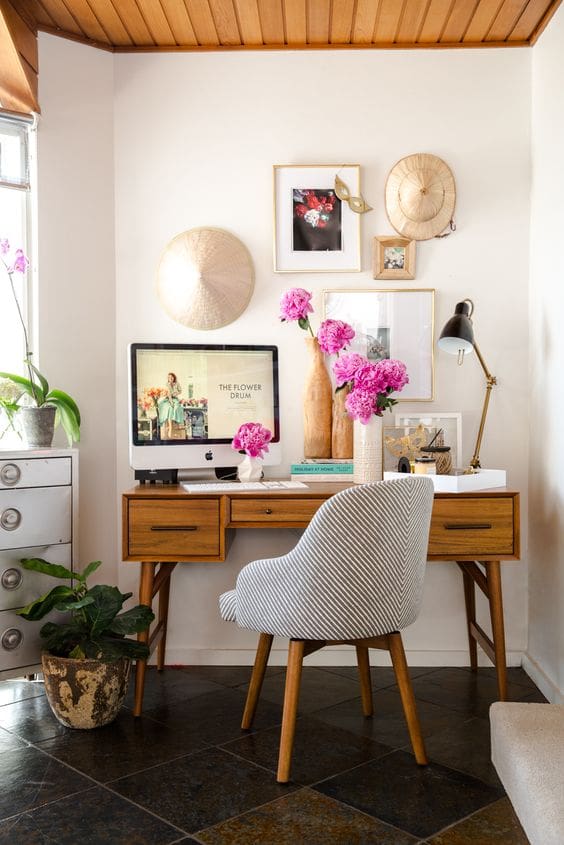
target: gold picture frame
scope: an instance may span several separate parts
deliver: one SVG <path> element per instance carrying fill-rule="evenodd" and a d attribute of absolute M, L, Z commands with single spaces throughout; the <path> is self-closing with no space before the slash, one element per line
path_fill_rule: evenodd
<path fill-rule="evenodd" d="M 360 196 L 360 165 L 274 165 L 273 171 L 274 189 L 274 271 L 279 273 L 304 272 L 361 272 L 360 214 L 353 212 L 348 203 L 339 199 L 335 192 L 335 179 L 337 175 L 347 186 L 352 196 Z M 314 218 L 318 210 L 308 205 L 307 194 L 322 202 L 319 220 Z"/>
<path fill-rule="evenodd" d="M 414 240 L 396 236 L 376 236 L 373 240 L 373 279 L 402 280 L 410 280 L 415 278 L 415 259 L 416 245 Z"/>

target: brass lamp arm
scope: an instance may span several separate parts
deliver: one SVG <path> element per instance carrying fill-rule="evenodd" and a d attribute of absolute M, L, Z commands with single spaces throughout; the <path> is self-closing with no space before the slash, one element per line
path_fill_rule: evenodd
<path fill-rule="evenodd" d="M 469 467 L 465 472 L 471 473 L 480 468 L 479 454 L 489 403 L 492 387 L 497 384 L 497 379 L 489 372 L 478 346 L 474 341 L 474 349 L 486 377 L 486 390 L 478 434 L 474 452 Z"/>

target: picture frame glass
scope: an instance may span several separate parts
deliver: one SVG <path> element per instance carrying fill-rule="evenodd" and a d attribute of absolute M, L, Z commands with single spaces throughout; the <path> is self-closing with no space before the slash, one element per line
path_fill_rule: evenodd
<path fill-rule="evenodd" d="M 437 471 L 441 474 L 446 468 L 449 472 L 461 466 L 462 460 L 462 414 L 454 412 L 398 413 L 394 416 L 395 426 L 385 426 L 383 438 L 383 461 L 384 471 L 397 470 L 399 458 L 404 456 L 411 460 L 422 455 L 435 457 L 437 464 Z M 435 453 L 422 451 L 422 447 L 428 447 L 429 445 L 439 447 L 440 451 Z M 441 451 L 448 446 L 448 453 Z"/>
<path fill-rule="evenodd" d="M 360 272 L 360 215 L 353 212 L 347 203 L 338 198 L 335 191 L 335 178 L 337 174 L 346 184 L 352 196 L 358 195 L 360 186 L 360 165 L 274 165 L 274 272 Z"/>
<path fill-rule="evenodd" d="M 398 401 L 432 401 L 434 394 L 434 357 L 433 342 L 434 320 L 434 289 L 393 290 L 371 289 L 325 289 L 323 293 L 323 308 L 324 318 L 339 319 L 349 323 L 356 332 L 348 350 L 365 355 L 371 362 L 391 358 L 399 360 L 406 365 L 409 382 L 396 397 Z"/>

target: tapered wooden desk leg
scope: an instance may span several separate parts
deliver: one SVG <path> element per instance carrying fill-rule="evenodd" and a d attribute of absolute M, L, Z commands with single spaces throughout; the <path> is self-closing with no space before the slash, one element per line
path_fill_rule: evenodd
<path fill-rule="evenodd" d="M 277 777 L 277 781 L 281 783 L 288 782 L 290 775 L 291 761 L 295 731 L 303 660 L 306 643 L 302 640 L 290 640 L 289 646 L 284 699 Z"/>
<path fill-rule="evenodd" d="M 469 650 L 470 664 L 472 671 L 477 671 L 477 643 L 473 635 L 471 626 L 476 623 L 475 585 L 472 576 L 459 564 L 462 571 L 463 577 L 465 603 Z"/>
<path fill-rule="evenodd" d="M 499 699 L 504 702 L 507 698 L 507 681 L 505 641 L 500 561 L 490 561 L 485 563 L 488 588 L 491 623 L 499 695 Z"/>
<path fill-rule="evenodd" d="M 158 623 L 162 628 L 162 635 L 157 648 L 157 667 L 158 671 L 162 671 L 164 666 L 166 647 L 166 638 L 168 619 L 168 615 L 170 588 L 170 577 L 172 573 L 170 572 L 162 584 L 159 591 L 158 614 Z"/>
<path fill-rule="evenodd" d="M 151 607 L 152 602 L 154 581 L 156 563 L 152 562 L 142 562 L 139 589 L 139 603 Z M 134 716 L 140 716 L 142 711 L 146 666 L 146 660 L 136 660 L 134 711 L 133 712 Z M 149 630 L 137 634 L 138 641 L 148 644 L 150 636 Z"/>

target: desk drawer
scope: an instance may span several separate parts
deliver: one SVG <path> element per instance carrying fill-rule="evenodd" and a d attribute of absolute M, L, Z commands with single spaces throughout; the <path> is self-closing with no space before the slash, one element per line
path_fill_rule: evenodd
<path fill-rule="evenodd" d="M 311 518 L 324 501 L 320 499 L 272 498 L 251 498 L 231 499 L 231 524 L 252 522 L 257 523 L 294 523 L 299 522 L 308 523 Z"/>
<path fill-rule="evenodd" d="M 477 559 L 484 555 L 491 556 L 497 555 L 504 556 L 514 554 L 514 515 L 512 498 L 466 498 L 458 496 L 448 499 L 435 499 L 432 516 L 429 543 L 429 554 L 439 556 L 444 553 L 446 559 L 456 559 L 456 555 L 471 556 Z"/>
<path fill-rule="evenodd" d="M 191 557 L 202 555 L 218 555 L 220 549 L 219 500 L 211 500 L 185 501 L 163 500 L 129 501 L 129 555 L 142 560 L 144 556 L 153 557 L 161 555 L 177 556 L 180 561 L 184 556 Z"/>

